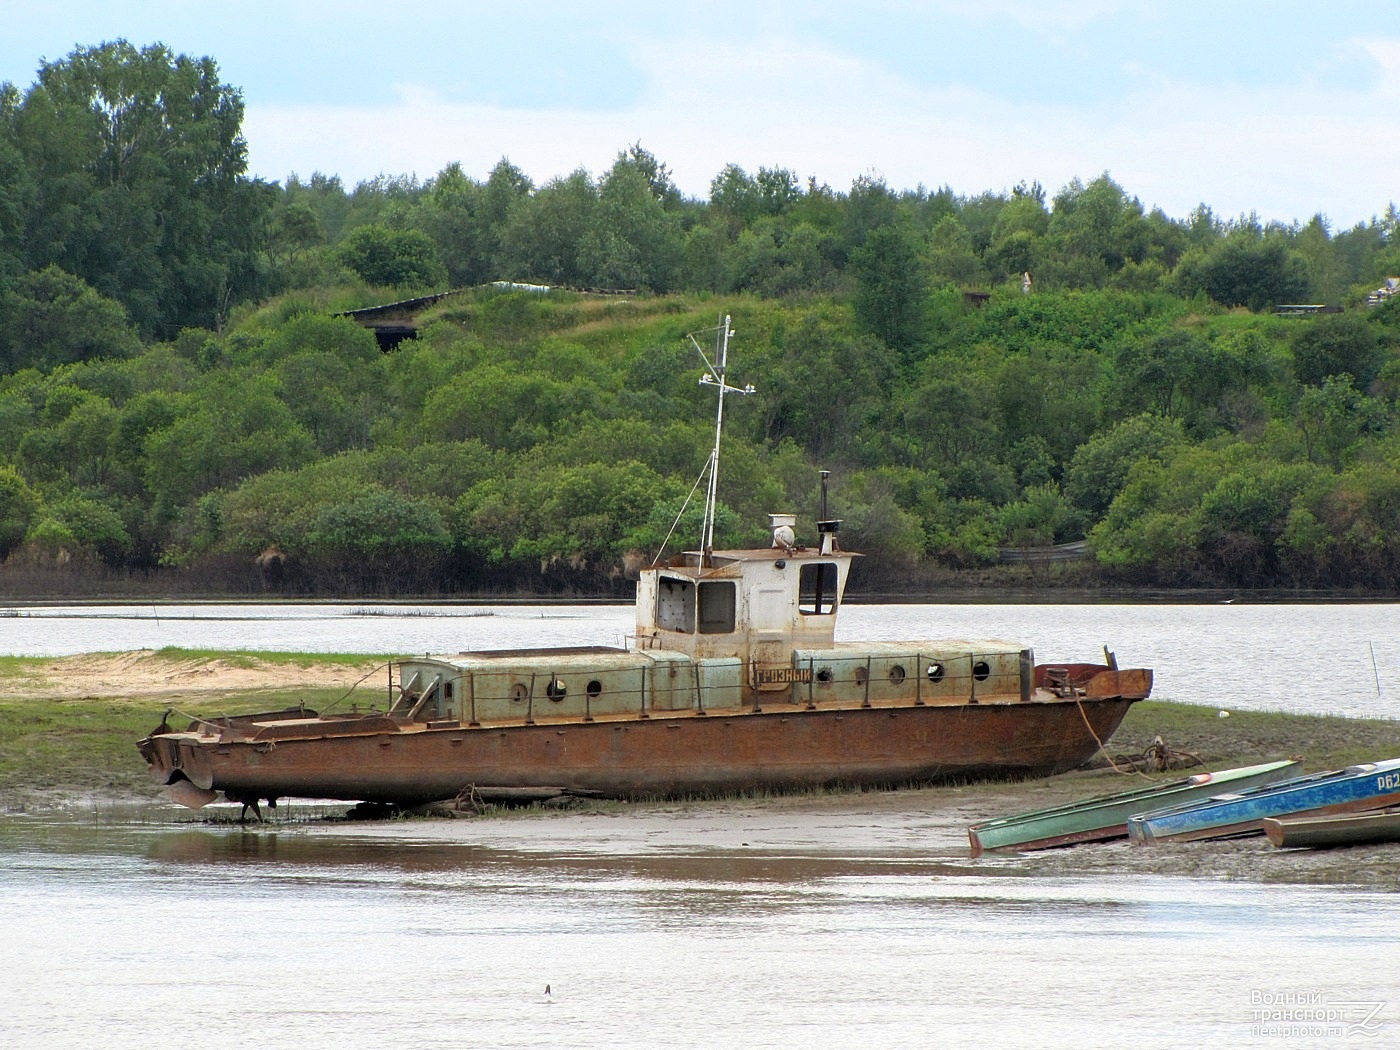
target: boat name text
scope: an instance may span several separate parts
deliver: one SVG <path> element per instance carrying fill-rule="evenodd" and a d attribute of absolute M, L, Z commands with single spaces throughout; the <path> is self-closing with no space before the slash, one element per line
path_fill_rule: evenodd
<path fill-rule="evenodd" d="M 756 685 L 799 683 L 806 684 L 812 681 L 812 672 L 810 668 L 778 667 L 780 668 L 761 668 L 756 670 Z"/>

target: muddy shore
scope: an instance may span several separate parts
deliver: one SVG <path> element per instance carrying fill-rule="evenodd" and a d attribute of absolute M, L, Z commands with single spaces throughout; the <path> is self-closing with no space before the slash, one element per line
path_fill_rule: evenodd
<path fill-rule="evenodd" d="M 512 811 L 494 810 L 468 821 L 450 822 L 452 835 L 502 840 L 608 833 L 601 847 L 631 856 L 669 840 L 686 849 L 686 828 L 706 827 L 697 844 L 734 839 L 733 848 L 782 849 L 792 844 L 837 855 L 909 857 L 924 850 L 954 873 L 1066 877 L 1132 874 L 1269 882 L 1337 884 L 1396 891 L 1400 845 L 1380 845 L 1327 850 L 1276 849 L 1263 838 L 1141 847 L 1118 843 L 970 859 L 965 828 L 976 821 L 1121 790 L 1143 783 L 1143 775 L 1166 780 L 1183 774 L 1124 772 L 1109 767 L 1026 781 L 914 787 L 889 791 L 832 791 L 798 795 L 637 803 L 580 803 L 563 810 L 535 807 Z M 228 812 L 210 816 L 160 805 L 155 787 L 146 781 L 133 742 L 153 726 L 164 707 L 213 713 L 257 708 L 287 689 L 347 689 L 376 670 L 372 663 L 272 662 L 252 657 L 197 657 L 146 652 L 18 662 L 0 672 L 0 820 L 168 820 L 173 825 L 230 820 Z M 1170 749 L 1210 770 L 1287 757 L 1302 758 L 1308 771 L 1400 756 L 1400 722 L 1228 711 L 1152 701 L 1136 705 L 1107 748 L 1122 771 L 1160 738 Z M 308 820 L 294 808 L 280 810 L 277 821 Z M 250 833 L 279 828 L 274 822 Z"/>

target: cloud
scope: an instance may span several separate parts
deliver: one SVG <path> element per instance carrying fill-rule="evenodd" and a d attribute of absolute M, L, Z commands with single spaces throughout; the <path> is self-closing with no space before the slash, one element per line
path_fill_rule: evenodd
<path fill-rule="evenodd" d="M 934 6 L 948 16 L 989 23 L 1013 23 L 1027 29 L 1039 31 L 1060 31 L 1080 29 L 1087 24 L 1121 14 L 1126 9 L 1140 9 L 1145 5 L 1117 0 L 944 0 Z"/>
<path fill-rule="evenodd" d="M 1348 46 L 1368 56 L 1374 65 L 1378 81 L 1376 88 L 1376 94 L 1383 98 L 1389 98 L 1392 102 L 1400 96 L 1400 38 L 1363 38 L 1357 37 L 1346 42 Z"/>
<path fill-rule="evenodd" d="M 581 167 L 598 176 L 628 144 L 639 141 L 670 167 L 683 192 L 703 197 L 723 165 L 785 167 L 844 191 L 856 177 L 875 170 L 895 189 L 950 186 L 958 193 L 1002 192 L 1021 180 L 1038 180 L 1053 192 L 1075 177 L 1088 180 L 1107 170 L 1129 193 L 1179 219 L 1203 202 L 1225 217 L 1256 210 L 1264 220 L 1303 221 L 1322 210 L 1341 228 L 1383 212 L 1395 192 L 1391 174 L 1400 168 L 1400 120 L 1391 106 L 1400 82 L 1400 39 L 1353 40 L 1345 46 L 1376 66 L 1362 89 L 1308 83 L 1265 89 L 1170 78 L 1146 68 L 1130 78 L 1130 90 L 1087 106 L 1060 101 L 1052 94 L 999 95 L 974 85 L 916 83 L 872 59 L 814 41 L 779 34 L 740 42 L 696 35 L 653 37 L 634 35 L 623 42 L 640 82 L 626 106 L 593 109 L 564 105 L 525 108 L 453 101 L 422 85 L 400 84 L 394 103 L 372 107 L 249 106 L 245 126 L 254 171 L 273 180 L 317 170 L 342 176 L 348 184 L 383 173 L 429 177 L 454 161 L 479 179 L 504 155 L 539 183 Z M 1059 18 L 1089 17 L 1115 4 L 1057 4 Z"/>

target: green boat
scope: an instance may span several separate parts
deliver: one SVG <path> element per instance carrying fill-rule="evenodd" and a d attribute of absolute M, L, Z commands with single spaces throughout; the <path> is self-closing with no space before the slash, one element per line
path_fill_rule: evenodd
<path fill-rule="evenodd" d="M 1129 817 L 1230 791 L 1275 783 L 1297 775 L 1302 763 L 1286 760 L 1212 772 L 1204 772 L 1180 779 L 978 823 L 968 827 L 972 858 L 990 850 L 1014 849 L 1028 851 L 1126 837 Z"/>

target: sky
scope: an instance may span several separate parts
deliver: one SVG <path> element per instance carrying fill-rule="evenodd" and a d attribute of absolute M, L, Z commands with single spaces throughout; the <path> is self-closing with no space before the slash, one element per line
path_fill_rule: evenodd
<path fill-rule="evenodd" d="M 61 60 L 76 48 L 119 38 L 217 61 L 222 82 L 242 91 L 250 174 L 272 181 L 337 174 L 347 187 L 382 174 L 430 179 L 453 161 L 479 180 L 504 156 L 539 184 L 581 168 L 598 177 L 630 144 L 639 143 L 667 165 L 683 193 L 701 198 L 724 166 L 781 168 L 844 192 L 857 177 L 880 177 L 894 190 L 950 188 L 960 196 L 1007 192 L 1017 184 L 1039 182 L 1051 196 L 1078 177 L 1084 183 L 1106 173 L 1130 195 L 1181 220 L 1203 203 L 1224 220 L 1255 213 L 1263 222 L 1305 222 L 1320 213 L 1335 233 L 1383 214 L 1400 196 L 1400 24 L 1382 3 L 1231 0 L 941 0 L 631 2 L 418 0 L 402 5 L 356 0 L 245 0 L 238 4 L 158 0 L 6 0 L 0 12 L 0 79 L 27 90 L 43 62 Z"/>

